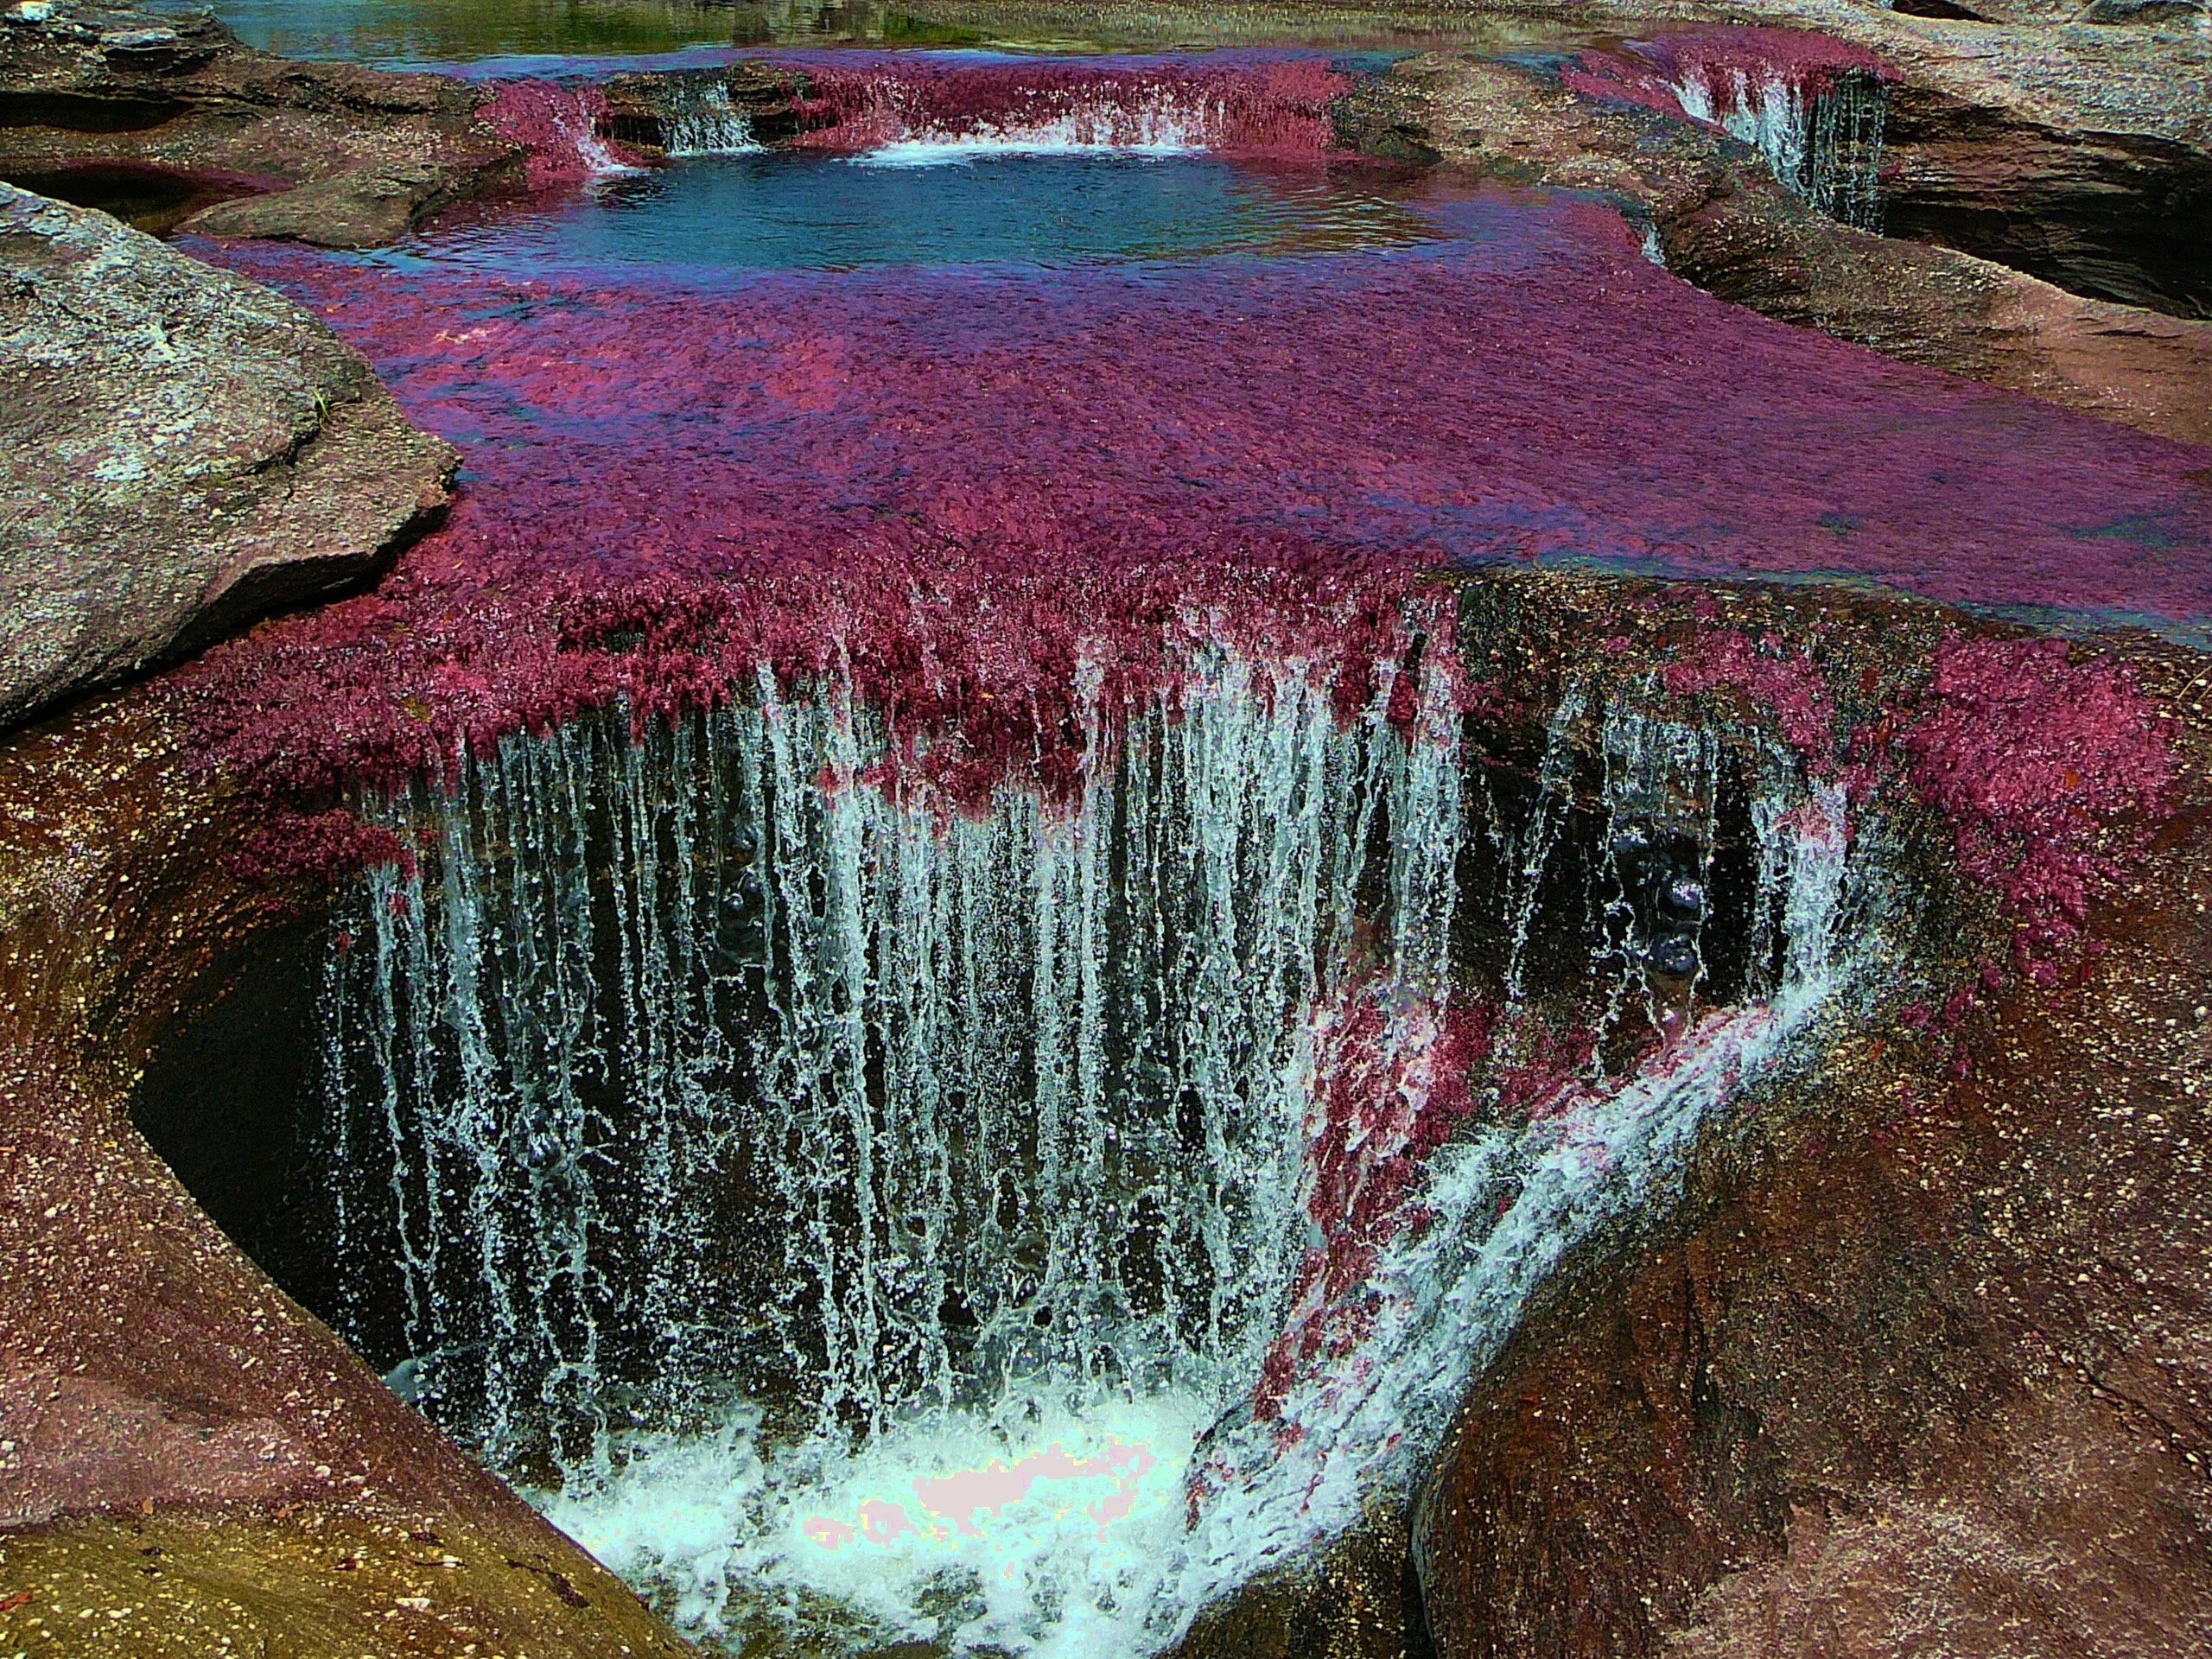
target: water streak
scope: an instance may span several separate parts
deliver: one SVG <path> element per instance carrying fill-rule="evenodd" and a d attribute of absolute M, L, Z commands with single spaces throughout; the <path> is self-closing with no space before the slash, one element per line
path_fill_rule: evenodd
<path fill-rule="evenodd" d="M 717 80 L 701 83 L 679 82 L 671 88 L 664 117 L 664 149 L 672 157 L 756 153 L 764 148 L 753 136 L 749 115 L 734 105 L 727 87 Z"/>
<path fill-rule="evenodd" d="M 1880 174 L 1888 103 L 1887 88 L 1872 73 L 1845 73 L 1818 86 L 1780 67 L 1755 73 L 1740 67 L 1721 69 L 1700 65 L 1671 84 L 1683 111 L 1692 118 L 1716 125 L 1758 150 L 1783 186 L 1818 211 L 1859 229 L 1879 230 L 1881 219 Z"/>

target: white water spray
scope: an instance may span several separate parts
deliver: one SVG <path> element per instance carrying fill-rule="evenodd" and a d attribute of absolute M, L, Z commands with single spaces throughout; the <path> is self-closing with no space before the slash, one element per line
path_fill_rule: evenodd
<path fill-rule="evenodd" d="M 1799 79 L 1779 67 L 1755 79 L 1740 68 L 1722 72 L 1700 67 L 1671 85 L 1686 115 L 1720 128 L 1759 151 L 1781 182 L 1815 209 L 1859 229 L 1879 230 L 1881 219 L 1880 173 L 1888 101 L 1885 88 L 1870 74 L 1846 73 L 1830 91 L 1808 96 Z"/>
<path fill-rule="evenodd" d="M 902 167 L 938 165 L 1020 156 L 1104 154 L 1160 158 L 1201 152 L 1211 147 L 1227 120 L 1219 100 L 1162 88 L 1135 102 L 1076 108 L 1053 116 L 1000 123 L 985 122 L 958 130 L 893 112 L 885 118 L 898 134 L 853 158 L 863 165 Z"/>
<path fill-rule="evenodd" d="M 704 83 L 677 83 L 666 92 L 664 116 L 664 149 L 671 158 L 758 153 L 764 148 L 753 136 L 749 115 L 735 107 L 725 85 L 712 81 Z"/>

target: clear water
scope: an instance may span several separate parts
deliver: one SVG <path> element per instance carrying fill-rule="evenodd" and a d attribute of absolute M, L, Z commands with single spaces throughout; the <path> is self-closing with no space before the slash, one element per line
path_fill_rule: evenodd
<path fill-rule="evenodd" d="M 1389 197 L 1387 175 L 1313 167 L 1259 169 L 1195 154 L 1165 155 L 903 149 L 858 159 L 776 152 L 694 158 L 664 168 L 613 176 L 524 210 L 479 207 L 453 216 L 381 259 L 529 273 L 648 266 L 700 270 L 855 269 L 873 266 L 1009 264 L 1045 266 L 1403 246 L 1438 238 L 1434 222 Z"/>

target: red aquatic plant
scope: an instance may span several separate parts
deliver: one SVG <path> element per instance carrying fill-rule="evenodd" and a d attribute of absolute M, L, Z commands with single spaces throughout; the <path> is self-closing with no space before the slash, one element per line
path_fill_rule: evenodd
<path fill-rule="evenodd" d="M 1668 690 L 1681 696 L 1725 689 L 1737 694 L 1751 709 L 1775 724 L 1792 747 L 1811 766 L 1823 770 L 1834 758 L 1835 709 L 1819 666 L 1805 652 L 1791 651 L 1773 638 L 1756 640 L 1738 628 L 1701 630 L 1682 658 L 1666 667 L 1662 677 Z"/>
<path fill-rule="evenodd" d="M 1731 113 L 1776 86 L 1802 104 L 1833 93 L 1846 75 L 1888 83 L 1901 78 L 1893 66 L 1866 48 L 1815 32 L 1772 28 L 1717 27 L 1669 33 L 1618 50 L 1586 50 L 1561 74 L 1562 84 L 1578 94 L 1639 105 L 1674 115 L 1683 115 L 1685 90 L 1717 114 Z"/>
<path fill-rule="evenodd" d="M 1014 770 L 1060 789 L 1084 766 L 1087 712 L 1173 698 L 1179 658 L 1222 644 L 1325 677 L 1348 718 L 1390 689 L 1375 672 L 1427 628 L 1440 634 L 1421 673 L 1453 671 L 1428 571 L 1504 560 L 1598 563 L 1673 576 L 1843 573 L 1956 601 L 2119 610 L 2182 620 L 2211 613 L 2212 528 L 2205 453 L 1901 364 L 1723 305 L 1648 264 L 1618 218 L 1594 206 L 1443 192 L 1422 205 L 1446 239 L 1393 252 L 1035 272 L 996 269 L 752 274 L 720 283 L 382 264 L 264 245 L 209 251 L 316 306 L 378 365 L 412 416 L 461 444 L 468 463 L 454 511 L 369 594 L 268 626 L 209 653 L 178 680 L 202 754 L 273 800 L 396 781 L 512 733 L 620 703 L 640 719 L 828 677 L 888 712 L 905 765 L 969 802 Z M 1774 702 L 1796 741 L 1815 741 L 1821 709 L 1810 682 L 1757 643 L 1713 639 L 1683 661 L 1684 681 Z"/>
<path fill-rule="evenodd" d="M 1109 60 L 1103 63 L 987 62 L 923 58 L 849 66 L 811 64 L 804 70 L 808 91 L 794 107 L 804 126 L 799 146 L 851 154 L 908 141 L 1041 141 L 1095 146 L 1172 146 L 1243 156 L 1313 156 L 1334 142 L 1329 105 L 1350 89 L 1351 81 L 1316 58 L 1247 61 L 1182 63 L 1161 60 Z"/>
<path fill-rule="evenodd" d="M 490 97 L 479 109 L 480 117 L 499 134 L 524 149 L 528 182 L 533 189 L 584 181 L 617 168 L 634 164 L 635 157 L 610 143 L 602 134 L 610 112 L 605 92 L 588 83 L 572 85 L 535 79 L 517 79 L 495 83 Z"/>
<path fill-rule="evenodd" d="M 335 808 L 310 815 L 278 809 L 265 823 L 247 832 L 228 861 L 234 874 L 256 884 L 271 884 L 302 876 L 327 879 L 378 865 L 395 865 L 411 873 L 415 863 L 414 852 L 397 832 L 384 825 L 365 823 L 344 808 Z"/>
<path fill-rule="evenodd" d="M 2123 861 L 2139 847 L 2143 825 L 2168 811 L 2174 767 L 2171 725 L 2145 697 L 2131 670 L 2101 657 L 2077 662 L 2066 641 L 2050 639 L 1953 639 L 1939 646 L 1923 710 L 1900 739 L 1916 792 L 1945 816 L 1965 874 L 1998 895 L 2018 920 L 2013 945 L 2017 966 L 2040 982 L 2055 977 L 2054 957 L 2078 938 L 2096 887 L 2120 873 Z"/>
<path fill-rule="evenodd" d="M 1314 1084 L 1306 1121 L 1306 1169 L 1299 1205 L 1313 1238 L 1295 1270 L 1286 1325 L 1265 1354 L 1253 1397 L 1256 1415 L 1272 1421 L 1304 1368 L 1319 1357 L 1338 1357 L 1364 1338 L 1374 1313 L 1370 1274 L 1381 1251 L 1412 1219 L 1408 1204 L 1430 1157 L 1474 1109 L 1468 1074 L 1489 1053 L 1496 1010 L 1485 1002 L 1412 997 L 1381 978 L 1363 977 L 1331 995 L 1313 1020 Z"/>

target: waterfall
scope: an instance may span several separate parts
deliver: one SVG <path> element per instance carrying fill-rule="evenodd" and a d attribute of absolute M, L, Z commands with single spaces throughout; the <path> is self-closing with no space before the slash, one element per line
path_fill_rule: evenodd
<path fill-rule="evenodd" d="M 1134 156 L 1167 156 L 1205 150 L 1220 121 L 1214 111 L 1164 93 L 1140 102 L 1099 111 L 1072 111 L 1047 118 L 958 130 L 925 124 L 868 149 L 859 158 L 874 166 L 918 166 L 989 157 L 1109 152 Z"/>
<path fill-rule="evenodd" d="M 749 116 L 734 106 L 727 87 L 718 80 L 702 83 L 679 82 L 669 88 L 664 111 L 664 149 L 670 156 L 687 156 L 753 153 L 764 148 L 753 137 Z"/>
<path fill-rule="evenodd" d="M 798 105 L 806 126 L 798 145 L 906 164 L 985 156 L 1095 150 L 1157 155 L 1205 150 L 1253 156 L 1319 156 L 1335 142 L 1329 107 L 1351 85 L 1319 57 L 1296 57 L 1231 64 L 1156 60 L 1096 64 L 981 62 L 922 60 L 859 68 L 824 66 L 807 70 L 810 94 Z"/>
<path fill-rule="evenodd" d="M 323 1007 L 334 1249 L 351 1298 L 333 1318 L 434 1416 L 531 1491 L 563 1525 L 709 1638 L 798 1627 L 1035 1653 L 1148 1650 L 1172 1639 L 1205 1601 L 1406 1489 L 1466 1382 L 1566 1250 L 1663 1188 L 1702 1120 L 1783 1057 L 1847 975 L 1836 918 L 1848 892 L 1840 807 L 1776 746 L 1664 718 L 1651 687 L 1563 698 L 1525 770 L 1473 762 L 1452 677 L 1388 661 L 1349 718 L 1325 676 L 1217 652 L 1134 713 L 1082 705 L 1084 775 L 1065 799 L 1007 783 L 982 810 L 957 811 L 918 783 L 880 719 L 832 683 L 802 699 L 763 679 L 746 701 L 671 726 L 597 719 L 508 739 L 387 806 L 419 856 L 372 874 L 335 931 Z M 1710 890 L 1742 886 L 1740 964 L 1725 969 Z"/>
<path fill-rule="evenodd" d="M 1381 904 L 1400 974 L 1433 988 L 1445 969 L 1457 769 L 1376 719 L 1339 727 L 1325 688 L 1293 677 L 1262 692 L 1249 664 L 1225 663 L 1175 711 L 1135 722 L 1067 807 L 1011 790 L 981 819 L 867 781 L 887 747 L 863 710 L 774 696 L 640 738 L 599 723 L 513 740 L 398 810 L 426 849 L 416 871 L 380 870 L 341 939 L 333 1113 L 348 1147 L 385 1163 L 351 1184 L 376 1193 L 403 1282 L 391 1299 L 427 1403 L 500 1462 L 593 1455 L 593 1436 L 552 1446 L 546 1426 L 586 1395 L 691 1401 L 704 1380 L 771 1366 L 804 1394 L 817 1432 L 969 1401 L 1057 1368 L 1146 1387 L 1242 1357 L 1276 1303 L 1306 1065 L 1301 1019 L 1359 916 L 1384 813 L 1435 838 L 1389 861 Z M 728 1249 L 732 1229 L 774 1239 L 776 1260 Z M 387 1131 L 369 1155 L 359 1129 L 367 1117 Z"/>
<path fill-rule="evenodd" d="M 1421 1190 L 1421 1224 L 1403 1230 L 1369 1270 L 1364 1334 L 1357 1345 L 1312 1370 L 1273 1412 L 1226 1417 L 1214 1427 L 1194 1472 L 1194 1522 L 1177 1545 L 1153 1612 L 1152 1634 L 1163 1643 L 1180 1634 L 1196 1611 L 1268 1567 L 1356 1526 L 1373 1503 L 1401 1504 L 1440 1444 L 1471 1377 L 1501 1350 L 1531 1295 L 1574 1247 L 1677 1186 L 1684 1159 L 1700 1127 L 1775 1068 L 1863 965 L 1843 935 L 1843 918 L 1865 886 L 1852 878 L 1840 795 L 1821 789 L 1764 823 L 1760 906 L 1774 905 L 1788 944 L 1772 997 L 1709 1014 L 1658 1058 L 1627 1077 L 1595 1086 L 1583 1080 L 1526 1121 L 1491 1124 L 1442 1150 Z"/>
<path fill-rule="evenodd" d="M 1817 211 L 1859 228 L 1878 231 L 1881 217 L 1879 179 L 1888 102 L 1886 86 L 1873 73 L 1847 71 L 1815 79 L 1780 65 L 1758 71 L 1700 64 L 1686 67 L 1670 86 L 1685 115 L 1716 126 L 1759 150 L 1782 183 Z"/>
<path fill-rule="evenodd" d="M 524 150 L 527 178 L 534 189 L 637 171 L 602 136 L 601 125 L 610 113 L 604 91 L 591 85 L 569 86 L 550 81 L 524 79 L 495 82 L 480 112 L 486 124 Z"/>

